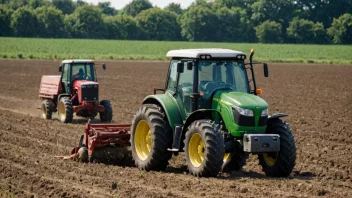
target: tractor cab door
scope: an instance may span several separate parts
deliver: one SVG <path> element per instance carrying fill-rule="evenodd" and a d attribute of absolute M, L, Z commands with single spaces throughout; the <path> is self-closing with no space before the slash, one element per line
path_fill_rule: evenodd
<path fill-rule="evenodd" d="M 176 100 L 181 112 L 181 115 L 184 121 L 192 112 L 192 100 L 191 96 L 193 83 L 193 78 L 192 80 L 193 75 L 192 70 L 187 70 L 187 66 L 184 62 L 184 69 L 182 73 L 178 73 L 177 70 L 177 63 L 181 61 L 179 60 L 172 60 L 170 64 L 168 81 L 167 84 L 166 90 L 172 94 Z"/>
<path fill-rule="evenodd" d="M 71 94 L 71 69 L 70 64 L 67 63 L 63 65 L 61 80 L 62 78 L 62 85 L 64 93 Z"/>

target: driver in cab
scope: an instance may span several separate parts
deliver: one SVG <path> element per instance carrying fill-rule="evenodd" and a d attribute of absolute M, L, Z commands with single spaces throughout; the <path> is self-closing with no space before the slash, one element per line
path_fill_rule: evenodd
<path fill-rule="evenodd" d="M 83 70 L 84 69 L 80 68 L 77 74 L 73 75 L 73 80 L 83 80 L 85 75 Z"/>

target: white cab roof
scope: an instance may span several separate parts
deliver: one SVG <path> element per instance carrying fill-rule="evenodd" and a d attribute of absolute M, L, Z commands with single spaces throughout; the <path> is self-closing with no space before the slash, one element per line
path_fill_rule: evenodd
<path fill-rule="evenodd" d="M 62 63 L 92 63 L 90 62 L 94 63 L 94 60 L 90 59 L 72 59 L 68 60 L 63 60 Z"/>
<path fill-rule="evenodd" d="M 210 48 L 204 48 L 200 49 L 188 49 L 172 50 L 168 52 L 166 56 L 172 58 L 172 57 L 189 58 L 200 58 L 200 55 L 209 55 L 214 58 L 218 58 L 235 57 L 238 55 L 245 55 L 243 52 L 231 50 L 230 49 Z"/>

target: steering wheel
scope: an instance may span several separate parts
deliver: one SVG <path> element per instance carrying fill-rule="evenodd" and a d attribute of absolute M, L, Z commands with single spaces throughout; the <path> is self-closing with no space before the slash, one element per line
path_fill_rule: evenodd
<path fill-rule="evenodd" d="M 200 81 L 199 84 L 199 88 L 202 90 L 206 90 L 206 86 L 207 87 L 209 83 L 215 83 L 213 81 L 203 80 L 205 81 Z"/>

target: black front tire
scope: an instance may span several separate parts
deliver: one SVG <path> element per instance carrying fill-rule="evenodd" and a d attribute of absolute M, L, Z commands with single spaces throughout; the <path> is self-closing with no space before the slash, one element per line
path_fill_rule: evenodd
<path fill-rule="evenodd" d="M 264 153 L 258 155 L 259 163 L 262 167 L 264 173 L 265 171 L 266 176 L 275 177 L 285 177 L 289 176 L 292 172 L 295 165 L 296 157 L 296 147 L 294 137 L 291 129 L 289 124 L 279 119 L 275 119 L 268 121 L 266 132 L 268 134 L 276 134 L 280 135 L 280 151 L 275 153 Z"/>
<path fill-rule="evenodd" d="M 136 166 L 140 169 L 148 171 L 152 170 L 157 171 L 165 170 L 168 164 L 169 159 L 172 157 L 172 153 L 167 150 L 172 144 L 172 131 L 166 116 L 161 107 L 154 105 L 143 105 L 136 113 L 132 122 L 131 133 L 131 138 L 130 140 L 131 144 L 132 156 Z"/>
<path fill-rule="evenodd" d="M 195 176 L 204 177 L 216 177 L 221 170 L 222 169 L 224 153 L 225 153 L 224 140 L 219 126 L 210 120 L 197 120 L 192 123 L 189 127 L 186 133 L 184 142 L 185 148 L 185 156 L 188 169 L 191 174 Z"/>
<path fill-rule="evenodd" d="M 244 165 L 245 165 L 247 160 L 250 154 L 243 151 L 243 147 L 238 143 L 236 143 L 236 145 L 234 149 L 229 155 L 227 159 L 224 158 L 224 163 L 222 167 L 222 172 L 228 172 L 237 171 L 241 170 Z"/>
<path fill-rule="evenodd" d="M 45 119 L 51 119 L 52 117 L 52 102 L 48 99 L 44 99 L 42 102 L 42 107 L 41 105 L 42 113 L 42 117 Z"/>
<path fill-rule="evenodd" d="M 73 110 L 72 101 L 70 97 L 61 97 L 58 106 L 58 116 L 61 122 L 66 123 L 71 123 L 73 119 Z"/>
<path fill-rule="evenodd" d="M 102 100 L 100 103 L 100 105 L 104 106 L 104 112 L 100 112 L 99 115 L 100 113 L 100 118 L 102 122 L 112 122 L 113 113 L 111 104 L 109 100 Z"/>

